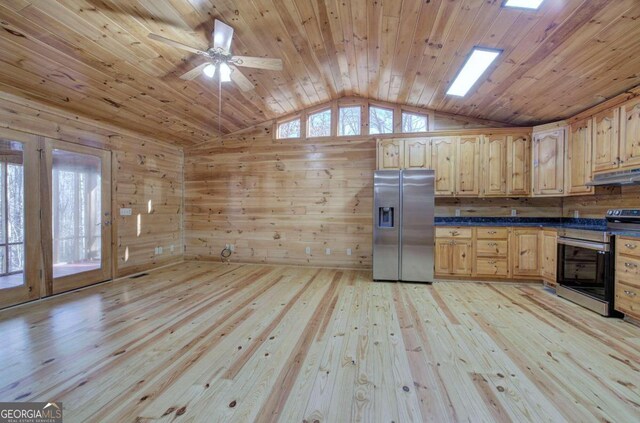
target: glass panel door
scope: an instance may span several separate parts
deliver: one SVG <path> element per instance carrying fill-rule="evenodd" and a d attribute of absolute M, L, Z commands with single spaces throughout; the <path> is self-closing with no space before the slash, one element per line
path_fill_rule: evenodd
<path fill-rule="evenodd" d="M 51 213 L 51 262 L 52 292 L 56 293 L 84 286 L 106 280 L 111 277 L 111 265 L 110 254 L 111 250 L 110 209 L 110 155 L 107 151 L 55 141 L 49 146 L 47 160 L 50 165 Z"/>
<path fill-rule="evenodd" d="M 39 185 L 38 170 L 38 138 L 1 128 L 0 133 L 0 308 L 34 299 L 39 297 L 40 282 L 39 237 Z"/>

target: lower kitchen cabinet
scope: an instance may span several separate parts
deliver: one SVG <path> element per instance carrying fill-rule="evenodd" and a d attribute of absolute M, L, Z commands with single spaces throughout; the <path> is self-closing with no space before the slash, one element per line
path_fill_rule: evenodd
<path fill-rule="evenodd" d="M 640 319 L 640 238 L 622 237 L 618 237 L 616 241 L 615 288 L 615 309 L 627 315 L 636 319 Z"/>
<path fill-rule="evenodd" d="M 467 228 L 460 230 L 454 228 L 447 231 L 448 233 L 453 234 L 445 238 L 436 238 L 435 261 L 435 270 L 436 276 L 471 276 L 473 269 L 473 241 L 471 237 L 467 238 L 455 238 L 462 233 L 463 236 L 467 234 L 471 235 L 471 231 Z M 442 233 L 441 227 L 435 233 Z"/>
<path fill-rule="evenodd" d="M 492 277 L 501 278 L 509 278 L 509 262 L 508 258 L 509 246 L 509 228 L 504 228 L 476 227 L 475 258 L 474 275 L 483 278 L 488 278 Z"/>
<path fill-rule="evenodd" d="M 548 284 L 554 286 L 556 285 L 557 275 L 557 231 L 553 230 L 544 230 L 541 234 L 541 246 L 542 250 L 541 261 L 542 259 L 541 275 L 544 281 Z"/>
<path fill-rule="evenodd" d="M 541 273 L 540 246 L 540 229 L 534 228 L 519 228 L 513 230 L 510 241 L 511 261 L 511 272 L 513 277 L 529 277 L 533 278 L 540 277 Z"/>

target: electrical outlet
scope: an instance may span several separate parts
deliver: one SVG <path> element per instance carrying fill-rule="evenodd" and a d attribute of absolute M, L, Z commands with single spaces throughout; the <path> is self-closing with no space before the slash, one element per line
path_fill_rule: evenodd
<path fill-rule="evenodd" d="M 158 247 L 158 254 L 162 254 L 163 252 L 163 247 Z"/>
<path fill-rule="evenodd" d="M 172 243 L 170 246 L 170 252 L 173 253 L 174 251 L 174 246 Z"/>
<path fill-rule="evenodd" d="M 460 217 L 461 215 L 461 211 L 459 208 L 455 210 L 455 215 L 456 217 Z"/>
<path fill-rule="evenodd" d="M 235 250 L 235 248 L 234 244 L 230 244 L 229 246 L 229 250 L 232 252 L 236 251 Z"/>
<path fill-rule="evenodd" d="M 131 216 L 132 214 L 132 209 L 130 208 L 120 208 L 120 216 Z"/>
<path fill-rule="evenodd" d="M 326 248 L 325 250 L 325 254 L 328 255 L 332 254 L 331 253 L 331 249 L 330 248 Z"/>
<path fill-rule="evenodd" d="M 311 249 L 310 247 L 306 247 L 305 249 L 305 253 L 308 255 L 311 255 Z"/>
<path fill-rule="evenodd" d="M 575 210 L 574 213 L 574 218 L 578 219 L 579 217 L 580 219 L 580 212 L 579 210 Z"/>
<path fill-rule="evenodd" d="M 230 244 L 226 243 L 228 244 L 225 244 L 225 249 L 230 249 Z"/>
<path fill-rule="evenodd" d="M 353 255 L 352 254 L 352 250 L 353 249 L 349 248 L 346 250 L 346 254 L 349 256 Z"/>
<path fill-rule="evenodd" d="M 511 212 L 511 216 L 513 217 L 517 216 L 517 209 L 512 209 Z"/>

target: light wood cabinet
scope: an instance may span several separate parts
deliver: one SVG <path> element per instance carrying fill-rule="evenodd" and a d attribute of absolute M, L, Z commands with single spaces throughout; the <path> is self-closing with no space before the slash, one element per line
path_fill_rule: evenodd
<path fill-rule="evenodd" d="M 487 196 L 505 196 L 507 193 L 507 175 L 508 163 L 507 156 L 508 152 L 507 135 L 493 135 L 491 136 L 485 136 L 483 140 L 483 146 L 482 163 L 483 167 L 482 178 L 482 195 Z"/>
<path fill-rule="evenodd" d="M 401 140 L 404 146 L 404 169 L 431 169 L 431 145 L 429 139 L 417 138 L 419 139 L 411 139 Z"/>
<path fill-rule="evenodd" d="M 472 240 L 453 240 L 452 253 L 452 265 L 451 274 L 459 276 L 470 276 L 473 271 L 473 244 Z"/>
<path fill-rule="evenodd" d="M 378 170 L 400 170 L 404 163 L 404 152 L 403 145 L 401 145 L 401 140 L 397 139 L 392 139 L 388 140 L 379 140 L 377 144 L 377 154 Z"/>
<path fill-rule="evenodd" d="M 551 285 L 555 286 L 557 278 L 557 232 L 554 230 L 544 230 L 541 234 L 542 239 L 541 242 L 542 253 L 541 258 L 542 262 L 541 271 L 541 275 L 544 281 Z"/>
<path fill-rule="evenodd" d="M 640 168 L 640 98 L 636 98 L 620 106 L 620 169 Z"/>
<path fill-rule="evenodd" d="M 566 147 L 566 162 L 565 182 L 566 186 L 565 191 L 567 195 L 585 195 L 594 193 L 594 188 L 586 186 L 586 183 L 591 181 L 593 177 L 592 162 L 592 119 L 588 119 L 572 124 L 569 128 L 569 135 Z"/>
<path fill-rule="evenodd" d="M 531 139 L 529 135 L 522 135 L 507 136 L 507 162 L 508 166 L 507 177 L 507 194 L 510 196 L 528 196 L 531 192 L 531 175 L 530 171 L 531 155 Z"/>
<path fill-rule="evenodd" d="M 564 192 L 564 149 L 566 128 L 558 128 L 533 134 L 533 194 L 536 196 L 561 196 Z"/>
<path fill-rule="evenodd" d="M 491 277 L 495 277 L 497 280 L 509 277 L 509 228 L 492 228 L 478 227 L 476 230 L 476 239 L 474 247 L 475 255 L 474 275 L 482 278 Z"/>
<path fill-rule="evenodd" d="M 436 229 L 435 262 L 435 270 L 436 276 L 471 276 L 473 271 L 473 241 L 471 228 L 448 228 L 442 227 Z"/>
<path fill-rule="evenodd" d="M 619 237 L 616 239 L 615 276 L 615 309 L 633 318 L 640 319 L 640 238 L 624 237 Z"/>
<path fill-rule="evenodd" d="M 481 136 L 463 136 L 458 139 L 456 159 L 456 196 L 479 196 L 480 192 L 480 171 L 481 167 L 480 162 L 480 158 Z"/>
<path fill-rule="evenodd" d="M 604 111 L 594 116 L 592 120 L 593 139 L 592 146 L 592 157 L 593 171 L 595 174 L 616 171 L 619 167 L 619 147 L 620 143 L 619 130 L 619 108 L 613 108 Z"/>
<path fill-rule="evenodd" d="M 432 166 L 436 173 L 435 186 L 435 196 L 453 196 L 456 188 L 455 180 L 456 168 L 456 137 L 431 138 L 432 162 Z"/>
<path fill-rule="evenodd" d="M 511 272 L 513 277 L 527 277 L 534 278 L 539 277 L 541 273 L 540 264 L 540 230 L 535 228 L 519 228 L 513 230 L 510 242 Z"/>

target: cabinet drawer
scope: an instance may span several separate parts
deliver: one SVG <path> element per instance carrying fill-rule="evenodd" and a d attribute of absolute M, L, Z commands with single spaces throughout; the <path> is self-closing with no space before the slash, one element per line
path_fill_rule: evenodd
<path fill-rule="evenodd" d="M 477 239 L 477 256 L 502 257 L 506 257 L 508 250 L 508 241 L 504 240 L 485 240 Z"/>
<path fill-rule="evenodd" d="M 640 317 L 640 288 L 617 282 L 615 286 L 615 309 L 619 311 L 637 318 Z"/>
<path fill-rule="evenodd" d="M 634 258 L 627 256 L 623 256 L 617 255 L 615 268 L 616 270 L 616 278 L 631 282 L 635 285 L 636 283 L 640 285 L 640 264 L 640 259 Z"/>
<path fill-rule="evenodd" d="M 477 239 L 508 239 L 508 228 L 484 227 L 477 227 Z"/>
<path fill-rule="evenodd" d="M 478 258 L 476 261 L 476 268 L 477 276 L 484 276 L 489 277 L 493 276 L 505 278 L 508 276 L 508 263 L 507 259 Z"/>
<path fill-rule="evenodd" d="M 472 228 L 447 227 L 437 227 L 436 230 L 436 238 L 472 238 Z"/>
<path fill-rule="evenodd" d="M 640 238 L 636 239 L 632 238 L 618 238 L 616 248 L 618 254 L 624 254 L 634 256 L 640 258 Z"/>

